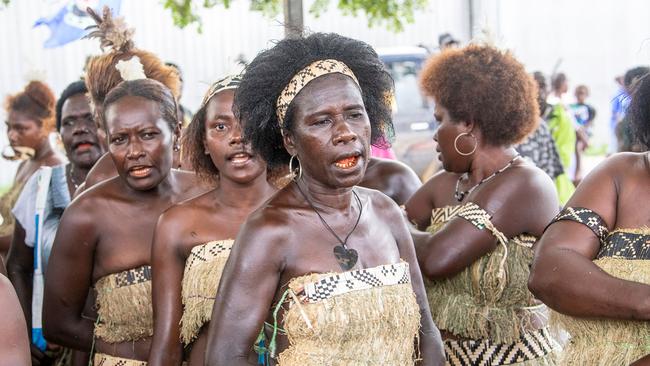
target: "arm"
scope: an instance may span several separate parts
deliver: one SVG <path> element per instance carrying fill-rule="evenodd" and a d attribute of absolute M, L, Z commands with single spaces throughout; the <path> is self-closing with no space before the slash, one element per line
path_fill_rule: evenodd
<path fill-rule="evenodd" d="M 392 231 L 395 237 L 398 247 L 400 258 L 409 263 L 412 287 L 416 295 L 417 301 L 420 308 L 421 323 L 419 345 L 416 345 L 420 351 L 422 360 L 419 365 L 445 365 L 445 356 L 440 333 L 433 321 L 432 318 L 420 269 L 417 260 L 414 246 L 405 222 L 404 222 L 400 212 L 394 205 L 385 211 L 390 211 L 388 221 L 392 226 Z"/>
<path fill-rule="evenodd" d="M 234 366 L 251 364 L 247 360 L 271 307 L 274 296 L 278 287 L 284 259 L 280 253 L 287 253 L 282 244 L 290 241 L 274 239 L 281 236 L 280 232 L 286 231 L 284 224 L 275 224 L 260 217 L 260 213 L 254 213 L 240 231 L 222 275 L 210 323 L 205 365 L 215 366 L 220 365 Z"/>
<path fill-rule="evenodd" d="M 7 261 L 8 276 L 12 283 L 16 292 L 26 320 L 28 333 L 31 333 L 31 315 L 32 287 L 33 263 L 34 257 L 33 252 L 33 248 L 28 247 L 25 243 L 25 231 L 20 222 L 16 220 L 12 242 Z"/>
<path fill-rule="evenodd" d="M 184 271 L 185 259 L 180 252 L 179 246 L 180 240 L 179 235 L 180 231 L 171 217 L 171 212 L 161 214 L 154 235 L 152 250 L 152 269 L 153 273 L 152 288 L 154 323 L 154 332 L 149 356 L 148 365 L 152 366 L 169 365 L 181 365 L 183 358 L 183 348 L 180 338 L 180 323 L 183 313 L 182 298 L 182 282 Z"/>
<path fill-rule="evenodd" d="M 560 221 L 549 226 L 537 245 L 528 286 L 531 292 L 551 308 L 568 315 L 586 317 L 600 317 L 616 319 L 650 319 L 650 286 L 613 277 L 602 270 L 591 261 L 596 257 L 600 245 L 598 239 L 592 231 L 584 225 L 569 221 Z M 586 177 L 582 182 L 566 206 L 589 208 L 599 214 L 611 229 L 616 220 L 619 188 L 615 178 L 629 173 L 629 167 L 615 168 L 620 156 L 609 159 Z M 586 284 L 599 284 L 590 287 Z"/>
<path fill-rule="evenodd" d="M 392 177 L 391 181 L 388 186 L 395 187 L 391 196 L 391 198 L 399 205 L 404 205 L 418 190 L 422 186 L 422 182 L 417 175 L 411 168 L 400 162 L 394 161 L 394 164 L 392 168 L 393 172 L 388 176 Z"/>
<path fill-rule="evenodd" d="M 45 338 L 52 342 L 68 347 L 84 351 L 89 351 L 92 345 L 94 325 L 92 321 L 82 317 L 84 306 L 91 286 L 94 262 L 94 253 L 98 238 L 95 226 L 96 219 L 92 213 L 98 211 L 96 206 L 91 200 L 75 200 L 65 211 L 58 228 L 49 262 L 45 280 L 45 284 L 43 312 L 43 325 Z"/>
<path fill-rule="evenodd" d="M 404 205 L 408 213 L 408 219 L 412 222 L 416 224 L 419 230 L 425 230 L 430 224 L 432 211 L 435 207 L 433 195 L 439 185 L 438 182 L 446 172 L 439 172 L 434 176 L 422 185 L 419 188 Z"/>
<path fill-rule="evenodd" d="M 3 309 L 3 315 L 0 319 L 0 359 L 0 366 L 26 366 L 31 365 L 28 336 L 26 330 L 26 326 L 17 297 L 10 283 L 5 277 L 0 275 L 0 309 Z"/>
<path fill-rule="evenodd" d="M 540 237 L 544 228 L 557 213 L 559 205 L 553 183 L 548 176 L 539 169 L 528 166 L 514 168 L 502 177 L 500 181 L 477 190 L 469 196 L 469 202 L 474 202 L 491 216 L 490 223 L 508 239 L 525 232 Z M 435 279 L 452 277 L 468 267 L 478 259 L 494 250 L 498 242 L 495 234 L 486 228 L 480 229 L 465 219 L 457 216 L 449 221 L 433 235 L 415 232 L 414 239 L 417 255 L 423 274 L 428 278 Z"/>

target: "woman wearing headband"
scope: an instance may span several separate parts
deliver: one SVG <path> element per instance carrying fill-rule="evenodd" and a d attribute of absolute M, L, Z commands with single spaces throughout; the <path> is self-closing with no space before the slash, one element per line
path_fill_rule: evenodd
<path fill-rule="evenodd" d="M 545 309 L 526 288 L 532 254 L 532 247 L 558 209 L 559 205 L 552 181 L 544 172 L 521 159 L 513 146 L 535 129 L 538 115 L 535 84 L 522 65 L 512 55 L 489 46 L 471 45 L 461 49 L 447 50 L 429 60 L 422 72 L 421 83 L 423 88 L 435 101 L 435 117 L 439 124 L 434 138 L 444 170 L 430 179 L 406 204 L 409 218 L 425 233 L 413 231 L 417 255 L 426 282 L 428 297 L 434 320 L 442 331 L 448 365 L 546 365 L 554 359 L 555 344 L 546 327 Z"/>
<path fill-rule="evenodd" d="M 88 351 L 94 346 L 94 360 L 96 365 L 142 365 L 148 356 L 153 327 L 151 296 L 151 249 L 155 224 L 160 214 L 174 204 L 199 194 L 202 190 L 194 184 L 193 174 L 171 170 L 174 146 L 178 144 L 180 129 L 178 124 L 176 101 L 171 91 L 159 82 L 145 78 L 137 56 L 126 62 L 118 63 L 124 81 L 108 93 L 103 103 L 103 117 L 108 138 L 108 151 L 119 175 L 86 191 L 72 202 L 64 212 L 55 239 L 46 274 L 43 319 L 45 338 L 67 347 Z M 87 296 L 92 288 L 96 295 L 97 320 L 89 319 L 82 314 Z"/>
<path fill-rule="evenodd" d="M 11 160 L 22 160 L 19 166 L 11 189 L 0 198 L 0 260 L 4 259 L 9 249 L 14 228 L 14 219 L 11 210 L 28 178 L 42 166 L 54 166 L 65 162 L 65 157 L 55 151 L 50 143 L 49 134 L 54 130 L 55 122 L 55 96 L 47 85 L 39 81 L 30 81 L 24 90 L 14 95 L 7 96 L 5 102 L 7 134 L 10 146 L 2 152 L 3 158 Z"/>
<path fill-rule="evenodd" d="M 567 331 L 571 338 L 564 352 L 563 365 L 628 365 L 650 352 L 650 218 L 650 154 L 647 150 L 650 144 L 650 73 L 638 81 L 627 114 L 639 142 L 647 151 L 639 153 L 621 153 L 608 158 L 583 179 L 564 210 L 555 218 L 540 240 L 533 264 L 529 285 L 532 292 L 552 308 L 551 324 Z M 650 356 L 633 365 L 648 365 Z"/>
<path fill-rule="evenodd" d="M 249 365 L 253 345 L 258 344 L 262 361 L 286 365 L 410 365 L 420 356 L 424 365 L 441 365 L 443 357 L 439 334 L 431 320 L 412 242 L 397 205 L 381 193 L 356 186 L 362 179 L 370 154 L 370 144 L 381 139 L 384 132 L 392 128 L 390 111 L 383 96 L 392 89 L 392 81 L 372 48 L 365 43 L 333 34 L 313 34 L 306 38 L 284 39 L 273 48 L 259 54 L 250 64 L 236 93 L 235 106 L 245 127 L 245 137 L 250 140 L 254 149 L 271 165 L 290 165 L 296 178 L 249 217 L 239 233 L 223 273 L 210 324 L 206 365 Z"/>
<path fill-rule="evenodd" d="M 215 296 L 223 268 L 240 227 L 249 214 L 267 200 L 277 190 L 267 181 L 266 164 L 242 139 L 240 124 L 233 114 L 232 107 L 235 90 L 241 81 L 239 76 L 231 76 L 217 82 L 211 86 L 200 108 L 188 128 L 184 144 L 197 174 L 208 180 L 219 182 L 218 188 L 168 209 L 159 219 L 152 246 L 154 333 L 149 359 L 149 365 L 171 365 L 180 366 L 183 360 L 183 345 L 187 351 L 188 366 L 203 366 L 207 336 L 207 325 L 210 321 Z"/>

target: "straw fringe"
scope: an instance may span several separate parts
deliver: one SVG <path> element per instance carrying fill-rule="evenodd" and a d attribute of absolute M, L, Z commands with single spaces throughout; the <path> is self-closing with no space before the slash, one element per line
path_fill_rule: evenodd
<path fill-rule="evenodd" d="M 417 338 L 420 324 L 419 308 L 410 283 L 388 286 L 376 287 L 366 290 L 354 291 L 315 303 L 292 304 L 284 314 L 284 327 L 291 345 L 278 356 L 278 364 L 284 366 L 308 366 L 312 365 L 339 366 L 365 366 L 369 365 L 396 366 L 413 365 L 417 357 L 414 345 Z M 321 278 L 324 274 L 314 274 L 293 279 L 289 285 L 290 290 L 298 294 L 306 283 L 313 282 Z M 304 321 L 305 315 L 310 321 Z"/>
<path fill-rule="evenodd" d="M 427 295 L 435 324 L 439 327 L 463 338 L 476 339 L 489 339 L 497 343 L 513 343 L 527 330 L 534 329 L 531 323 L 532 313 L 544 316 L 546 311 L 545 306 L 537 306 L 533 296 L 527 289 L 527 282 L 530 270 L 529 265 L 532 261 L 533 252 L 525 243 L 533 239 L 516 238 L 509 241 L 509 249 L 506 253 L 506 245 L 500 245 L 492 252 L 483 257 L 454 277 L 435 281 L 425 280 Z M 427 231 L 435 233 L 442 225 L 434 223 Z"/>
<path fill-rule="evenodd" d="M 201 328 L 204 324 L 210 321 L 215 298 L 223 270 L 228 258 L 232 244 L 232 240 L 229 241 L 215 242 L 208 243 L 199 247 L 195 247 L 192 251 L 194 253 L 196 249 L 203 249 L 212 244 L 220 244 L 228 246 L 228 249 L 220 252 L 215 256 L 205 261 L 197 261 L 190 265 L 186 265 L 185 271 L 182 283 L 182 297 L 184 308 L 181 323 L 181 339 L 186 346 L 194 341 L 198 335 Z"/>
<path fill-rule="evenodd" d="M 650 353 L 650 323 L 642 321 L 608 320 L 604 319 L 587 319 L 568 316 L 552 311 L 551 316 L 551 326 L 556 329 L 565 329 L 572 337 L 570 342 L 566 345 L 562 365 L 593 365 L 598 366 L 627 365 Z M 631 260 L 619 258 L 606 257 L 594 261 L 598 266 L 611 275 L 621 279 L 648 284 L 650 283 L 650 260 Z M 638 232 L 643 234 L 648 232 Z"/>
<path fill-rule="evenodd" d="M 15 220 L 14 216 L 11 211 L 17 200 L 22 190 L 24 183 L 15 183 L 4 195 L 0 197 L 0 236 L 13 235 Z"/>
<path fill-rule="evenodd" d="M 100 321 L 95 328 L 95 335 L 108 343 L 117 343 L 129 341 L 135 341 L 153 336 L 153 317 L 151 287 L 151 280 L 126 286 L 118 287 L 116 283 L 116 275 L 112 274 L 104 277 L 96 282 L 98 314 Z"/>

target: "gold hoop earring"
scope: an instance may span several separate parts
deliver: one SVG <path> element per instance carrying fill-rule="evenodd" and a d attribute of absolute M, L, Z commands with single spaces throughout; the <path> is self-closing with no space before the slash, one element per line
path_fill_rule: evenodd
<path fill-rule="evenodd" d="M 299 180 L 302 176 L 302 170 L 300 162 L 296 155 L 292 155 L 289 162 L 289 175 L 290 175 L 292 180 L 293 180 L 297 177 Z M 294 157 L 298 163 L 298 167 L 294 170 L 293 169 L 293 163 Z"/>
<path fill-rule="evenodd" d="M 464 133 L 461 133 L 455 138 L 454 143 L 454 147 L 457 153 L 462 156 L 469 156 L 473 154 L 476 150 L 477 148 L 478 142 L 474 136 L 470 133 L 466 132 L 462 132 Z M 458 143 L 459 138 L 466 135 L 469 136 L 473 138 L 475 143 L 473 150 L 468 153 L 464 153 L 459 150 L 457 145 Z"/>

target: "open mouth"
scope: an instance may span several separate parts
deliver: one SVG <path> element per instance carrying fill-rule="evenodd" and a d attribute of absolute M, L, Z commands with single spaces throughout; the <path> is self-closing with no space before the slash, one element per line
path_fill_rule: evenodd
<path fill-rule="evenodd" d="M 143 166 L 135 166 L 137 167 L 130 168 L 128 171 L 130 176 L 137 178 L 142 178 L 146 177 L 150 174 L 152 169 L 151 167 Z"/>
<path fill-rule="evenodd" d="M 352 156 L 346 157 L 338 160 L 333 164 L 337 167 L 341 169 L 350 169 L 356 166 L 358 163 L 360 156 L 358 155 L 354 155 L 356 156 Z"/>
<path fill-rule="evenodd" d="M 89 151 L 94 145 L 93 143 L 87 142 L 80 142 L 74 145 L 74 151 L 80 153 Z"/>
<path fill-rule="evenodd" d="M 243 165 L 247 163 L 247 162 L 251 160 L 252 156 L 251 154 L 244 152 L 240 152 L 229 156 L 227 160 L 231 162 L 232 164 L 237 165 Z"/>

